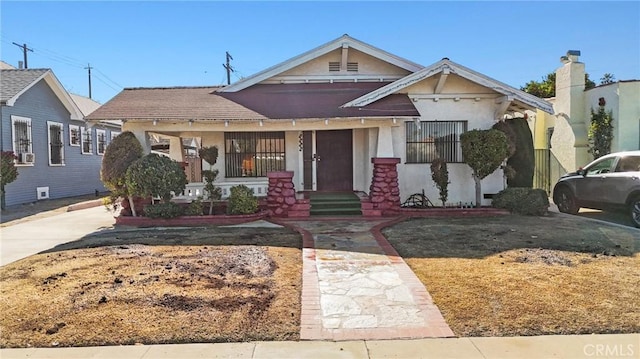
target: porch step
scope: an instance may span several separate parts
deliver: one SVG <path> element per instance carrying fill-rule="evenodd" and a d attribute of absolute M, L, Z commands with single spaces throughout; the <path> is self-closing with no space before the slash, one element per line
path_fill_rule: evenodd
<path fill-rule="evenodd" d="M 310 215 L 362 215 L 360 200 L 354 193 L 314 193 L 309 196 L 311 206 Z"/>

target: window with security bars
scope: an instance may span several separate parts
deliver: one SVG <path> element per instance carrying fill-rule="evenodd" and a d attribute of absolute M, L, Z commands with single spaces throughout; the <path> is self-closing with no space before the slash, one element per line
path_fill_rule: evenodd
<path fill-rule="evenodd" d="M 81 129 L 81 140 L 82 144 L 81 149 L 82 154 L 92 154 L 92 131 L 90 128 L 86 130 L 83 126 Z"/>
<path fill-rule="evenodd" d="M 15 116 L 11 116 L 12 122 L 13 151 L 18 159 L 18 163 L 31 163 L 26 157 L 32 156 L 33 150 L 31 120 L 30 118 Z"/>
<path fill-rule="evenodd" d="M 74 125 L 69 125 L 69 142 L 70 146 L 77 146 L 79 147 L 81 143 L 80 136 L 81 138 L 80 130 L 80 126 Z"/>
<path fill-rule="evenodd" d="M 55 122 L 47 122 L 48 128 L 49 156 L 49 165 L 64 165 L 64 154 L 63 131 L 63 124 Z"/>
<path fill-rule="evenodd" d="M 406 122 L 406 163 L 430 163 L 437 158 L 443 158 L 446 162 L 453 163 L 459 163 L 463 162 L 462 150 L 460 140 L 460 135 L 467 131 L 467 121 L 423 121 L 419 122 Z"/>
<path fill-rule="evenodd" d="M 284 132 L 225 132 L 225 177 L 229 178 L 236 177 L 266 177 L 268 171 L 278 171 L 285 170 L 285 137 Z"/>
<path fill-rule="evenodd" d="M 104 154 L 107 144 L 106 130 L 97 129 L 96 131 L 97 149 L 96 147 L 97 154 L 101 155 L 105 155 Z"/>

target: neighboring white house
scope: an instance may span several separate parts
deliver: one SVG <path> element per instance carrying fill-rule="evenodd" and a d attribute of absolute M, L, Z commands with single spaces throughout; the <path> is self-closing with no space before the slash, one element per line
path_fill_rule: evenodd
<path fill-rule="evenodd" d="M 571 50 L 560 59 L 562 64 L 556 71 L 556 96 L 546 100 L 553 104 L 554 114 L 546 114 L 539 111 L 530 123 L 532 130 L 536 149 L 549 149 L 551 154 L 549 168 L 541 171 L 550 171 L 548 180 L 552 187 L 561 175 L 574 170 L 592 161 L 593 157 L 588 151 L 588 131 L 591 119 L 591 111 L 598 111 L 600 100 L 604 100 L 606 112 L 611 111 L 613 119 L 613 139 L 611 151 L 616 152 L 640 149 L 640 80 L 624 80 L 602 85 L 589 89 L 585 89 L 585 64 L 579 61 L 580 51 Z"/>
<path fill-rule="evenodd" d="M 467 68 L 446 58 L 425 67 L 345 35 L 228 86 L 214 87 L 127 88 L 90 115 L 89 121 L 124 120 L 123 130 L 133 132 L 150 153 L 150 136 L 170 138 L 170 156 L 179 161 L 186 162 L 181 138 L 195 138 L 201 146 L 218 146 L 221 154 L 215 166 L 220 172 L 218 184 L 225 190 L 232 185 L 242 183 L 254 187 L 258 195 L 266 193 L 267 171 L 285 170 L 294 172 L 293 182 L 297 191 L 370 191 L 374 158 L 397 158 L 400 162 L 397 167 L 400 200 L 424 189 L 428 197 L 438 199 L 438 192 L 431 179 L 430 162 L 437 157 L 444 157 L 450 165 L 449 202 L 470 202 L 475 200 L 474 185 L 470 168 L 463 163 L 459 135 L 471 129 L 488 129 L 497 121 L 538 109 L 552 114 L 552 104 Z M 504 188 L 503 172 L 498 170 L 483 181 L 482 189 L 485 194 L 497 193 Z M 195 182 L 190 189 L 202 185 Z"/>

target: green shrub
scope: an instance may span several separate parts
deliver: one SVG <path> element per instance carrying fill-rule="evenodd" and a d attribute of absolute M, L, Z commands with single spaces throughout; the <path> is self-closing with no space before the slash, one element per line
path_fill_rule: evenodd
<path fill-rule="evenodd" d="M 160 197 L 165 203 L 170 201 L 171 197 L 171 192 L 178 194 L 183 192 L 187 183 L 187 178 L 180 164 L 170 158 L 151 153 L 131 164 L 127 170 L 125 178 L 127 187 L 131 194 L 143 197 L 149 197 L 153 196 Z"/>
<path fill-rule="evenodd" d="M 505 133 L 509 144 L 509 155 L 507 161 L 507 166 L 512 170 L 510 174 L 506 172 L 507 178 L 507 185 L 510 187 L 533 187 L 533 178 L 535 170 L 535 158 L 532 134 L 526 119 L 521 117 L 498 122 L 492 127 Z"/>
<path fill-rule="evenodd" d="M 0 151 L 0 183 L 1 199 L 1 203 L 0 207 L 5 210 L 5 185 L 6 185 L 16 180 L 18 176 L 18 171 L 15 165 L 15 161 L 18 157 L 11 151 Z"/>
<path fill-rule="evenodd" d="M 228 201 L 227 214 L 251 214 L 257 212 L 258 208 L 258 200 L 255 196 L 252 189 L 244 185 L 238 185 L 230 188 L 230 195 Z"/>
<path fill-rule="evenodd" d="M 439 198 L 442 202 L 444 208 L 448 197 L 448 193 L 449 175 L 446 160 L 442 158 L 436 158 L 431 164 L 432 179 L 439 190 Z"/>
<path fill-rule="evenodd" d="M 202 216 L 203 214 L 203 202 L 201 197 L 198 197 L 198 198 L 194 200 L 189 204 L 185 210 L 184 214 L 188 216 Z"/>
<path fill-rule="evenodd" d="M 543 215 L 547 214 L 549 203 L 547 192 L 541 189 L 536 189 L 520 187 L 511 187 L 500 192 L 493 197 L 492 204 L 493 207 L 506 209 L 513 213 L 516 213 L 524 215 Z"/>
<path fill-rule="evenodd" d="M 155 218 L 173 218 L 181 216 L 183 214 L 183 210 L 181 206 L 177 204 L 172 202 L 166 203 L 161 203 L 149 205 L 144 207 L 144 212 L 146 217 Z"/>
<path fill-rule="evenodd" d="M 481 203 L 481 180 L 497 170 L 508 155 L 508 144 L 506 136 L 503 132 L 494 129 L 488 130 L 471 130 L 460 135 L 461 144 L 464 161 L 473 171 L 472 175 L 475 183 L 475 191 L 476 207 L 480 207 Z"/>

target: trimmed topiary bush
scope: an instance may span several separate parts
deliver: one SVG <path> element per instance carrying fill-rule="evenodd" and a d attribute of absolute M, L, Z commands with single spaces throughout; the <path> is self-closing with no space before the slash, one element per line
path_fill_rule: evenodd
<path fill-rule="evenodd" d="M 506 136 L 509 143 L 509 155 L 507 161 L 507 166 L 512 173 L 507 176 L 507 183 L 508 187 L 533 187 L 533 178 L 535 170 L 535 159 L 533 142 L 533 138 L 528 124 L 526 118 L 521 117 L 499 121 L 492 128 L 502 131 Z"/>
<path fill-rule="evenodd" d="M 145 156 L 132 164 L 128 169 L 126 173 L 126 186 L 132 194 L 144 197 L 160 197 L 164 203 L 171 201 L 171 192 L 178 194 L 183 192 L 187 183 L 187 178 L 182 168 L 178 162 L 167 157 L 157 155 L 152 153 Z"/>
<path fill-rule="evenodd" d="M 258 209 L 258 200 L 255 196 L 252 189 L 244 185 L 238 185 L 230 188 L 230 195 L 228 201 L 227 214 L 249 214 L 256 213 Z"/>
<path fill-rule="evenodd" d="M 544 215 L 548 213 L 549 202 L 547 194 L 545 190 L 520 187 L 510 187 L 493 196 L 492 207 L 506 209 L 513 213 L 516 213 L 524 215 Z"/>
<path fill-rule="evenodd" d="M 439 198 L 442 202 L 442 206 L 445 207 L 446 202 L 448 198 L 448 193 L 449 175 L 446 161 L 442 158 L 436 158 L 431 164 L 432 179 L 439 190 Z"/>
<path fill-rule="evenodd" d="M 508 152 L 508 146 L 507 139 L 504 133 L 494 128 L 489 130 L 471 130 L 461 135 L 460 137 L 464 162 L 468 164 L 473 171 L 472 175 L 475 183 L 475 189 L 476 207 L 481 207 L 481 180 L 489 175 L 499 168 L 503 161 L 507 158 Z"/>
<path fill-rule="evenodd" d="M 175 203 L 171 202 L 164 203 L 152 204 L 144 207 L 144 212 L 146 217 L 153 218 L 174 218 L 183 215 L 184 211 L 181 206 Z"/>
<path fill-rule="evenodd" d="M 115 203 L 115 199 L 121 196 L 128 199 L 128 204 L 133 216 L 137 215 L 133 197 L 127 188 L 125 178 L 128 167 L 143 156 L 143 150 L 141 145 L 133 133 L 129 131 L 125 131 L 113 139 L 106 148 L 103 156 L 100 174 L 101 181 L 111 192 L 112 202 Z"/>

